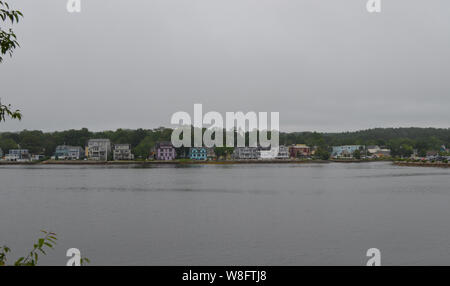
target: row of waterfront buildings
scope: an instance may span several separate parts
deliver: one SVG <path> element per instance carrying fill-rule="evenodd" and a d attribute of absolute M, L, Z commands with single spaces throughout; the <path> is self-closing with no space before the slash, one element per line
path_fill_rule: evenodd
<path fill-rule="evenodd" d="M 79 146 L 73 146 L 63 145 L 57 146 L 55 153 L 52 159 L 61 160 L 78 160 L 85 159 L 102 161 L 115 160 L 133 160 L 134 156 L 131 151 L 131 144 L 112 144 L 109 139 L 90 139 L 84 149 Z"/>
<path fill-rule="evenodd" d="M 133 160 L 134 156 L 132 152 L 130 144 L 112 144 L 109 139 L 90 139 L 85 148 L 79 146 L 61 145 L 57 146 L 51 159 L 58 160 L 96 160 L 100 161 L 115 160 Z M 274 151 L 269 148 L 257 147 L 236 147 L 231 154 L 227 154 L 225 159 L 241 160 L 264 159 L 273 159 L 306 158 L 311 156 L 314 152 L 310 147 L 303 144 L 288 146 L 281 146 Z M 200 147 L 194 147 L 186 149 L 178 150 L 169 142 L 158 142 L 151 151 L 151 158 L 164 161 L 177 159 L 208 160 L 213 160 L 217 158 L 214 148 Z M 31 155 L 28 149 L 10 149 L 8 154 L 4 154 L 0 148 L 0 157 L 7 161 L 31 161 L 43 159 L 44 155 Z"/>
<path fill-rule="evenodd" d="M 134 156 L 130 144 L 112 144 L 109 139 L 90 139 L 87 143 L 87 147 L 63 145 L 57 146 L 52 159 L 57 160 L 96 160 L 100 161 L 117 160 L 134 160 Z M 221 159 L 242 160 L 273 159 L 289 159 L 296 158 L 305 159 L 310 158 L 315 155 L 318 147 L 311 147 L 304 144 L 297 144 L 288 146 L 282 145 L 275 149 L 260 147 L 236 147 L 229 155 L 228 153 Z M 208 160 L 213 160 L 217 158 L 214 148 L 201 147 L 183 148 L 178 150 L 169 142 L 158 142 L 150 153 L 152 159 L 164 161 L 177 159 Z M 331 157 L 336 159 L 343 158 L 353 158 L 358 150 L 362 157 L 368 157 L 377 158 L 390 156 L 390 150 L 381 148 L 377 146 L 347 145 L 345 146 L 333 146 L 331 152 Z M 0 148 L 0 157 L 8 161 L 30 161 L 43 159 L 43 155 L 31 155 L 27 149 L 11 149 L 8 154 L 4 155 Z"/>
<path fill-rule="evenodd" d="M 60 145 L 56 147 L 55 152 L 51 159 L 58 160 L 81 160 L 85 159 L 102 161 L 113 160 L 133 160 L 134 156 L 131 151 L 131 144 L 115 144 L 113 145 L 109 139 L 90 139 L 88 142 L 86 147 L 65 145 Z M 0 157 L 7 161 L 36 161 L 41 160 L 45 157 L 42 155 L 32 155 L 28 149 L 10 149 L 7 154 L 4 154 L 0 148 Z"/>
<path fill-rule="evenodd" d="M 0 159 L 8 161 L 35 161 L 43 159 L 45 157 L 42 155 L 31 155 L 28 149 L 10 149 L 8 154 L 3 154 L 3 152 L 1 148 L 0 149 Z"/>
<path fill-rule="evenodd" d="M 259 147 L 239 147 L 233 148 L 233 152 L 231 154 L 227 154 L 224 159 L 242 160 L 263 159 L 283 159 L 307 157 L 311 156 L 311 148 L 303 144 L 297 144 L 299 145 L 288 146 L 279 146 L 279 148 L 275 149 Z M 194 160 L 212 160 L 217 159 L 214 148 L 202 147 L 191 147 L 187 153 L 183 152 L 177 152 L 175 147 L 169 142 L 162 142 L 157 144 L 156 145 L 154 151 L 154 158 L 157 160 L 167 160 L 182 159 L 184 158 Z"/>
<path fill-rule="evenodd" d="M 343 146 L 333 146 L 331 153 L 331 158 L 340 159 L 350 158 L 354 158 L 357 152 L 359 152 L 359 157 L 374 158 L 383 158 L 391 156 L 391 151 L 388 149 L 380 147 L 376 145 L 369 146 L 359 145 L 345 145 Z"/>

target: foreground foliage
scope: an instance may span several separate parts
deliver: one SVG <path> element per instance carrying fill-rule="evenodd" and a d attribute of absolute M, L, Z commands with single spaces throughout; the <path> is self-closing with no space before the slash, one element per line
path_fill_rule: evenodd
<path fill-rule="evenodd" d="M 12 105 L 3 105 L 0 99 L 0 122 L 3 121 L 5 121 L 6 117 L 7 116 L 11 118 L 12 119 L 19 119 L 19 121 L 22 117 L 22 116 L 19 110 L 13 110 L 11 106 Z"/>
<path fill-rule="evenodd" d="M 4 1 L 0 1 L 0 18 L 3 23 L 0 27 L 0 63 L 3 62 L 3 56 L 6 55 L 12 56 L 13 52 L 19 45 L 16 35 L 11 28 L 4 30 L 3 28 L 6 23 L 10 22 L 11 25 L 19 22 L 19 19 L 24 16 L 20 11 L 12 10 L 8 4 Z M 13 110 L 11 105 L 3 105 L 0 99 L 0 122 L 6 120 L 4 119 L 8 116 L 14 119 L 18 119 L 20 120 L 22 116 L 19 110 Z"/>
<path fill-rule="evenodd" d="M 16 35 L 11 28 L 5 30 L 0 27 L 0 62 L 4 61 L 3 60 L 3 55 L 9 54 L 11 57 L 13 52 L 19 45 Z M 9 21 L 11 24 L 18 23 L 20 18 L 24 16 L 20 11 L 12 10 L 8 4 L 4 1 L 0 1 L 0 19 L 4 22 Z"/>
<path fill-rule="evenodd" d="M 42 230 L 43 236 L 37 240 L 30 252 L 25 256 L 21 257 L 11 265 L 18 266 L 36 266 L 41 255 L 47 255 L 46 250 L 53 249 L 56 243 L 57 239 L 56 234 L 52 232 L 49 232 Z M 2 246 L 0 249 L 0 266 L 4 266 L 7 265 L 7 254 L 11 252 L 10 248 L 6 246 Z"/>

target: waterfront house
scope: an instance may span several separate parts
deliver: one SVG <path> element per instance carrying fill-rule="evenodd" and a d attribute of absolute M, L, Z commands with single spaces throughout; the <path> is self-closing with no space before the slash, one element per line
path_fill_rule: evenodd
<path fill-rule="evenodd" d="M 269 160 L 274 159 L 276 158 L 278 154 L 278 150 L 277 148 L 265 147 L 258 147 L 257 150 L 257 158 L 261 160 Z"/>
<path fill-rule="evenodd" d="M 207 150 L 207 156 L 208 160 L 214 160 L 216 159 L 216 155 L 214 149 L 215 148 L 206 148 Z"/>
<path fill-rule="evenodd" d="M 41 154 L 35 154 L 31 156 L 31 161 L 40 161 L 45 159 L 45 156 Z"/>
<path fill-rule="evenodd" d="M 277 147 L 279 148 L 263 147 L 259 147 L 258 150 L 258 159 L 263 159 L 261 160 L 270 159 L 289 159 L 289 148 L 283 145 L 281 145 Z"/>
<path fill-rule="evenodd" d="M 260 150 L 256 147 L 236 147 L 234 150 L 232 157 L 233 159 L 238 160 L 247 160 L 258 159 L 260 156 Z"/>
<path fill-rule="evenodd" d="M 134 158 L 134 156 L 131 151 L 131 145 L 129 144 L 114 144 L 113 157 L 114 160 L 133 160 Z"/>
<path fill-rule="evenodd" d="M 364 149 L 364 146 L 360 145 L 347 145 L 343 146 L 333 146 L 332 148 L 332 152 L 331 157 L 336 158 L 353 158 L 353 155 L 355 151 Z"/>
<path fill-rule="evenodd" d="M 379 146 L 375 145 L 370 145 L 368 146 L 367 147 L 367 151 L 368 153 L 373 155 L 374 154 L 382 150 L 381 149 Z"/>
<path fill-rule="evenodd" d="M 191 147 L 189 151 L 189 158 L 193 160 L 207 160 L 208 158 L 208 151 L 206 147 Z"/>
<path fill-rule="evenodd" d="M 176 157 L 176 151 L 174 147 L 171 142 L 160 142 L 156 144 L 155 149 L 155 159 L 158 160 L 174 160 Z"/>
<path fill-rule="evenodd" d="M 110 153 L 111 153 L 111 141 L 108 139 L 90 139 L 88 142 L 88 159 L 91 160 L 107 161 Z"/>
<path fill-rule="evenodd" d="M 428 151 L 426 152 L 426 156 L 427 160 L 436 160 L 439 156 L 439 151 L 431 150 L 433 151 Z"/>
<path fill-rule="evenodd" d="M 281 145 L 280 145 L 278 149 L 278 153 L 277 154 L 276 159 L 289 159 L 290 157 L 289 148 L 287 146 Z"/>
<path fill-rule="evenodd" d="M 56 160 L 79 160 L 84 158 L 84 151 L 82 147 L 76 146 L 60 145 L 56 147 L 54 156 Z"/>
<path fill-rule="evenodd" d="M 307 158 L 311 156 L 311 148 L 305 144 L 295 144 L 297 145 L 293 145 L 289 146 L 289 156 L 292 158 Z"/>
<path fill-rule="evenodd" d="M 5 159 L 8 161 L 30 161 L 31 157 L 28 149 L 10 149 L 8 154 L 7 154 Z"/>
<path fill-rule="evenodd" d="M 391 150 L 389 149 L 383 149 L 379 148 L 381 149 L 379 150 L 374 153 L 373 154 L 374 157 L 379 158 L 386 158 L 391 156 Z"/>
<path fill-rule="evenodd" d="M 319 148 L 318 146 L 314 146 L 310 147 L 310 154 L 311 156 L 315 156 L 317 151 Z"/>

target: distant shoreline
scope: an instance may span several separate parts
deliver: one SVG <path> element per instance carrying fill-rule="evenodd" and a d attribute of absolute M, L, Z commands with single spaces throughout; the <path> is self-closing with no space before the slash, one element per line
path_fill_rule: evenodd
<path fill-rule="evenodd" d="M 231 165 L 254 164 L 318 164 L 341 163 L 360 163 L 383 162 L 390 162 L 390 160 L 335 160 L 330 160 L 237 160 L 215 161 L 171 160 L 173 161 L 159 161 L 155 160 L 149 161 L 68 161 L 60 161 L 52 160 L 36 162 L 14 162 L 0 161 L 0 166 L 17 165 L 82 165 L 86 166 L 93 165 L 140 165 Z M 427 167 L 450 168 L 450 163 L 434 162 L 417 162 L 395 161 L 391 163 L 397 166 L 412 167 Z"/>
<path fill-rule="evenodd" d="M 395 161 L 394 164 L 398 166 L 415 167 L 433 167 L 446 168 L 450 168 L 450 163 L 436 162 L 409 162 L 399 161 Z"/>
<path fill-rule="evenodd" d="M 87 161 L 71 161 L 53 161 L 31 162 L 0 162 L 0 165 L 220 165 L 243 164 L 277 164 L 296 163 L 300 164 L 313 163 L 329 163 L 332 161 L 320 160 L 303 161 L 299 160 L 250 160 L 208 161 L 183 161 L 175 160 L 159 161 L 155 160 L 151 161 Z"/>
<path fill-rule="evenodd" d="M 145 161 L 78 161 L 62 160 L 58 161 L 54 160 L 46 160 L 48 161 L 30 162 L 10 162 L 4 161 L 0 162 L 0 165 L 220 165 L 255 164 L 316 164 L 339 163 L 359 163 L 380 162 L 380 160 L 235 160 L 213 161 L 206 161 L 182 160 L 160 161 L 157 160 Z"/>

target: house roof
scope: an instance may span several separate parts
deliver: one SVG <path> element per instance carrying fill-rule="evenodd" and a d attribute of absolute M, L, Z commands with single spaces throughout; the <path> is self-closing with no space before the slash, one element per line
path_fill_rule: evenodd
<path fill-rule="evenodd" d="M 296 144 L 289 147 L 298 148 L 311 148 L 305 144 Z"/>
<path fill-rule="evenodd" d="M 366 149 L 379 149 L 381 148 L 377 145 L 370 145 L 366 147 L 368 148 Z"/>
<path fill-rule="evenodd" d="M 164 141 L 156 143 L 156 148 L 169 147 L 173 147 L 173 144 L 171 142 L 167 141 Z"/>

